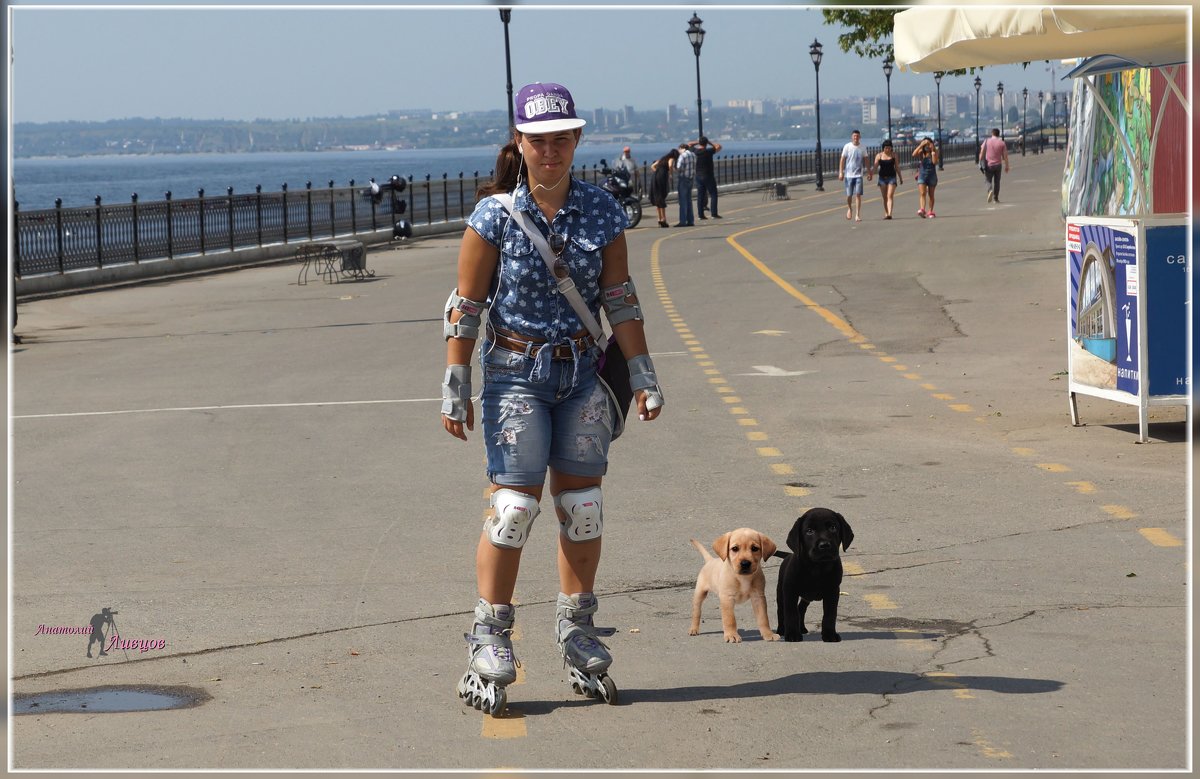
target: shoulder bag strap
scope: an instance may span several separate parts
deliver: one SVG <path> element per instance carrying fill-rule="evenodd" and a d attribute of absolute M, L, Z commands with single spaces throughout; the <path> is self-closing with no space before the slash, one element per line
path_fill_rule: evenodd
<path fill-rule="evenodd" d="M 544 236 L 528 220 L 524 213 L 514 208 L 514 199 L 512 193 L 502 193 L 494 196 L 519 227 L 525 232 L 539 252 L 556 283 L 559 291 L 566 298 L 589 332 L 603 351 L 607 346 L 607 339 L 604 335 L 602 327 L 587 307 L 569 274 L 564 278 L 559 278 L 555 273 L 555 258 Z"/>

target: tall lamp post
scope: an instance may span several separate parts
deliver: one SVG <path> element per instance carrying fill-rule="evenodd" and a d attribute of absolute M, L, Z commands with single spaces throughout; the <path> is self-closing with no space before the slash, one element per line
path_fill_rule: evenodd
<path fill-rule="evenodd" d="M 1044 92 L 1039 90 L 1038 94 L 1039 120 L 1038 147 L 1040 153 L 1044 153 Z"/>
<path fill-rule="evenodd" d="M 1003 82 L 998 82 L 997 90 L 999 98 L 1000 116 L 1000 122 L 1001 140 L 1006 143 L 1007 143 L 1004 136 L 1004 102 L 1003 98 L 1004 92 L 1004 87 Z"/>
<path fill-rule="evenodd" d="M 819 80 L 819 69 L 823 54 L 823 47 L 815 37 L 810 47 L 810 54 L 816 73 L 816 99 L 815 103 L 817 136 L 816 141 L 816 191 L 824 191 L 823 186 L 822 155 L 820 113 Z"/>
<path fill-rule="evenodd" d="M 499 12 L 501 20 L 504 26 L 505 57 L 506 63 L 506 82 L 508 113 L 510 134 L 515 124 L 514 116 L 513 93 L 513 87 L 511 71 L 511 62 L 509 32 L 509 24 L 511 17 L 511 8 L 500 8 Z"/>
<path fill-rule="evenodd" d="M 1023 103 L 1022 121 L 1021 148 L 1022 156 L 1026 156 L 1027 121 L 1027 109 L 1028 91 L 1027 87 L 1022 89 Z"/>
<path fill-rule="evenodd" d="M 702 21 L 694 11 L 686 33 L 695 53 L 696 63 L 697 98 L 697 109 L 699 137 L 703 136 L 703 120 L 700 75 L 700 52 L 706 32 L 701 26 Z"/>
<path fill-rule="evenodd" d="M 887 82 L 887 121 L 888 139 L 892 140 L 891 110 L 890 95 L 890 78 L 893 72 L 894 67 L 891 55 L 884 61 L 882 68 Z"/>
<path fill-rule="evenodd" d="M 937 115 L 938 126 L 937 130 L 938 136 L 937 142 L 938 158 L 938 166 L 940 170 L 944 170 L 943 148 L 942 137 L 942 117 L 940 91 L 940 84 L 944 73 L 941 71 L 937 71 L 934 76 L 937 89 Z"/>
<path fill-rule="evenodd" d="M 977 147 L 977 158 L 982 142 L 980 135 L 980 121 L 979 117 L 980 111 L 980 91 L 982 83 L 980 77 L 976 76 L 973 83 L 976 93 L 976 120 L 975 124 Z"/>
<path fill-rule="evenodd" d="M 1052 91 L 1052 124 L 1054 132 L 1054 149 L 1057 153 L 1059 149 L 1058 143 L 1057 104 L 1057 93 Z"/>

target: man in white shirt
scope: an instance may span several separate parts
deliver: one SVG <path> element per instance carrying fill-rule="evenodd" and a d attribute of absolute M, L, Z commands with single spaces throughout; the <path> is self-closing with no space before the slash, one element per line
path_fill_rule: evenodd
<path fill-rule="evenodd" d="M 631 158 L 631 148 L 625 145 L 621 156 L 614 165 L 614 169 L 620 171 L 624 171 L 625 177 L 631 184 L 635 192 L 640 191 L 640 172 L 636 161 Z"/>
<path fill-rule="evenodd" d="M 844 146 L 839 162 L 839 180 L 844 181 L 847 203 L 846 218 L 861 222 L 861 208 L 863 192 L 863 174 L 870 181 L 873 176 L 873 169 L 864 147 L 860 145 L 861 133 L 856 129 L 852 131 L 851 141 Z"/>

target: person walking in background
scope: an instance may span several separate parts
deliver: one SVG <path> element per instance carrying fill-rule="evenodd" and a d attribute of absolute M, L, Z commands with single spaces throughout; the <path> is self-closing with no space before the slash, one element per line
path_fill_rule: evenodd
<path fill-rule="evenodd" d="M 881 150 L 874 159 L 874 166 L 878 172 L 878 183 L 881 193 L 884 211 L 884 219 L 888 220 L 892 219 L 895 192 L 898 185 L 903 183 L 899 162 L 893 153 L 893 142 L 889 139 L 883 141 Z"/>
<path fill-rule="evenodd" d="M 913 151 L 913 156 L 917 161 L 917 180 L 919 195 L 919 207 L 917 215 L 923 218 L 936 218 L 934 210 L 935 192 L 938 181 L 937 170 L 938 152 L 935 144 L 931 138 L 924 138 Z"/>
<path fill-rule="evenodd" d="M 596 375 L 602 349 L 586 325 L 604 308 L 612 335 L 627 358 L 637 417 L 650 422 L 660 415 L 664 401 L 645 338 L 642 312 L 629 271 L 625 212 L 608 192 L 571 176 L 571 168 L 585 121 L 578 118 L 571 93 L 559 83 L 533 83 L 518 90 L 511 138 L 498 154 L 495 177 L 478 190 L 479 201 L 464 230 L 458 260 L 457 285 L 443 309 L 447 365 L 442 384 L 441 420 L 448 435 L 465 441 L 476 422 L 470 364 L 478 340 L 483 383 L 479 395 L 492 515 L 485 521 L 474 551 L 478 598 L 467 640 L 469 664 L 456 689 L 467 704 L 497 716 L 506 708 L 505 688 L 518 677 L 512 639 L 516 608 L 513 599 L 523 549 L 537 516 L 547 477 L 556 515 L 558 594 L 552 628 L 575 690 L 615 703 L 616 688 L 606 674 L 613 657 L 599 638 L 610 631 L 592 624 L 599 603 L 593 590 L 600 560 L 604 514 L 601 484 L 608 467 L 610 441 L 622 422 L 620 410 Z M 580 314 L 564 298 L 556 280 L 572 281 L 582 303 Z M 557 259 L 544 258 L 536 242 L 543 239 Z"/>
<path fill-rule="evenodd" d="M 863 176 L 870 180 L 872 176 L 872 167 L 868 161 L 865 148 L 861 146 L 861 133 L 856 129 L 851 132 L 851 141 L 844 145 L 839 161 L 839 180 L 843 180 L 847 199 L 846 219 L 861 222 L 861 210 L 863 191 Z"/>
<path fill-rule="evenodd" d="M 623 172 L 624 177 L 631 183 L 635 194 L 640 192 L 640 171 L 636 162 L 631 156 L 631 147 L 625 146 L 622 152 L 622 156 L 618 159 L 614 165 L 614 170 L 620 174 Z"/>
<path fill-rule="evenodd" d="M 652 177 L 649 196 L 650 201 L 657 211 L 659 228 L 669 228 L 666 213 L 667 196 L 671 189 L 670 178 L 679 153 L 675 148 L 671 150 L 651 164 Z"/>
<path fill-rule="evenodd" d="M 715 176 L 714 155 L 722 150 L 721 144 L 714 142 L 710 143 L 709 139 L 705 136 L 701 136 L 698 140 L 688 144 L 696 159 L 697 216 L 702 220 L 707 219 L 705 213 L 711 198 L 711 213 L 714 218 L 722 218 L 718 212 L 718 201 L 717 184 Z"/>
<path fill-rule="evenodd" d="M 1000 202 L 1001 167 L 1005 173 L 1009 171 L 1009 161 L 1006 142 L 1000 137 L 1000 132 L 999 128 L 992 128 L 990 137 L 986 139 L 980 148 L 979 161 L 982 166 L 986 162 L 985 174 L 988 182 L 987 202 Z"/>
<path fill-rule="evenodd" d="M 696 173 L 696 156 L 686 142 L 679 145 L 678 152 L 678 158 L 675 163 L 679 211 L 679 223 L 675 226 L 694 226 L 694 212 L 691 198 L 693 185 Z"/>

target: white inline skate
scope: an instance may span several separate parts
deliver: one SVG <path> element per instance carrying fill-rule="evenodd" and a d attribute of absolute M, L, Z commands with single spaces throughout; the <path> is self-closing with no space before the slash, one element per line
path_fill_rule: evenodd
<path fill-rule="evenodd" d="M 514 655 L 511 636 L 515 615 L 515 607 L 511 605 L 493 605 L 480 598 L 475 610 L 475 619 L 472 632 L 463 634 L 468 643 L 469 661 L 468 669 L 457 684 L 457 694 L 468 704 L 495 717 L 504 712 L 507 700 L 505 687 L 515 680 L 517 662 Z"/>
<path fill-rule="evenodd" d="M 559 648 L 564 660 L 564 666 L 570 669 L 570 682 L 575 692 L 590 698 L 600 697 L 609 704 L 617 704 L 617 688 L 606 672 L 612 661 L 612 657 L 604 643 L 599 640 L 599 636 L 611 636 L 617 631 L 613 628 L 594 628 L 592 616 L 596 611 L 598 605 L 594 594 L 589 592 L 572 595 L 559 594 L 557 602 L 557 627 L 556 634 Z"/>

